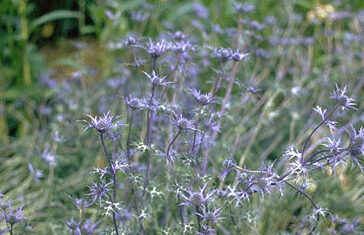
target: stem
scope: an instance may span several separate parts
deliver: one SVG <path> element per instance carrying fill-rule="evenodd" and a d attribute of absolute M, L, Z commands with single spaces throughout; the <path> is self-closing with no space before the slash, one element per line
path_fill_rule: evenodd
<path fill-rule="evenodd" d="M 199 208 L 200 207 L 196 206 L 196 216 L 198 225 L 198 232 L 201 232 L 201 223 L 199 215 L 197 213 L 200 213 Z"/>
<path fill-rule="evenodd" d="M 285 183 L 287 184 L 301 193 L 307 198 L 308 198 L 313 205 L 315 209 L 318 209 L 318 207 L 316 203 L 312 198 L 310 195 L 309 195 L 303 190 L 290 183 L 286 181 Z"/>
<path fill-rule="evenodd" d="M 334 108 L 325 118 L 320 124 L 316 126 L 316 127 L 310 134 L 305 141 L 304 144 L 302 151 L 302 155 L 301 162 L 303 162 L 304 158 L 304 154 L 307 147 L 308 142 L 312 136 L 321 125 L 325 123 L 336 110 L 339 106 L 339 104 L 337 104 Z"/>
<path fill-rule="evenodd" d="M 152 113 L 150 109 L 148 109 L 147 118 L 147 144 L 150 148 L 151 145 L 152 133 L 151 127 L 152 125 L 153 111 Z M 149 177 L 151 161 L 151 155 L 150 150 L 148 150 L 147 155 L 147 166 L 145 180 L 143 187 L 143 194 L 142 192 L 143 198 L 146 192 L 146 189 L 148 185 L 149 181 Z M 153 83 L 151 91 L 151 99 L 150 97 L 149 105 L 151 105 L 152 104 L 155 92 L 155 86 Z M 155 65 L 155 61 L 157 60 L 154 60 L 154 63 L 153 68 Z"/>
<path fill-rule="evenodd" d="M 130 139 L 132 126 L 133 122 L 134 110 L 131 110 L 130 120 L 129 123 L 129 127 L 127 139 L 127 150 L 128 160 L 130 157 Z"/>
<path fill-rule="evenodd" d="M 179 129 L 179 130 L 169 145 L 166 152 L 166 157 L 168 161 L 169 154 L 171 147 L 176 140 L 180 134 L 181 133 L 181 129 Z"/>
<path fill-rule="evenodd" d="M 101 133 L 100 138 L 101 136 L 101 141 L 103 148 L 104 151 L 110 168 L 110 171 L 113 177 L 113 194 L 112 203 L 114 203 L 116 199 L 116 175 L 112 167 L 111 159 L 107 151 L 104 141 L 103 133 Z M 119 235 L 116 219 L 116 215 L 114 211 L 112 212 L 113 218 L 113 222 L 115 229 L 116 235 Z"/>
<path fill-rule="evenodd" d="M 306 159 L 305 158 L 304 163 L 308 162 L 309 161 L 317 155 L 325 152 L 330 152 L 330 150 L 326 149 L 325 150 L 321 150 L 316 152 L 312 154 Z"/>
<path fill-rule="evenodd" d="M 201 115 L 203 106 L 201 104 L 200 108 L 197 118 L 194 124 L 195 126 L 193 141 L 192 150 L 192 155 L 194 159 L 195 157 L 195 149 L 196 139 L 197 133 L 199 122 Z"/>
<path fill-rule="evenodd" d="M 10 231 L 10 235 L 13 235 L 13 224 L 11 224 Z"/>

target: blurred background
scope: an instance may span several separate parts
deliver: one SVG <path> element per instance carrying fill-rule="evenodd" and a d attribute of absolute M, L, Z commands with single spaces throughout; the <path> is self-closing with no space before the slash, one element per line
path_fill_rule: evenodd
<path fill-rule="evenodd" d="M 65 234 L 63 216 L 75 210 L 69 195 L 83 195 L 92 179 L 89 174 L 93 167 L 102 164 L 103 158 L 99 148 L 93 144 L 96 139 L 82 133 L 83 127 L 76 121 L 84 119 L 87 113 L 105 112 L 105 106 L 121 114 L 125 108 L 117 108 L 125 80 L 130 73 L 121 58 L 127 51 L 117 46 L 131 32 L 139 38 L 153 38 L 180 30 L 186 34 L 195 37 L 201 46 L 205 44 L 228 47 L 230 42 L 228 36 L 229 28 L 236 27 L 237 17 L 232 0 L 191 1 L 171 0 L 150 1 L 136 0 L 67 0 L 59 1 L 1 0 L 0 6 L 0 192 L 13 200 L 16 205 L 25 204 L 25 214 L 29 218 L 20 234 Z M 364 0 L 335 0 L 331 1 L 297 0 L 251 0 L 243 2 L 255 4 L 255 10 L 244 16 L 246 27 L 246 48 L 252 56 L 240 71 L 241 84 L 254 85 L 262 89 L 267 98 L 261 104 L 253 97 L 251 108 L 258 103 L 264 112 L 257 118 L 240 108 L 228 121 L 224 129 L 231 138 L 225 143 L 221 143 L 221 154 L 225 156 L 232 151 L 254 169 L 263 160 L 274 160 L 279 158 L 287 146 L 305 133 L 315 120 L 310 110 L 319 103 L 325 105 L 335 84 L 348 85 L 351 95 L 359 100 L 358 111 L 349 115 L 356 125 L 362 126 L 364 85 Z M 363 177 L 356 168 L 352 170 L 349 166 L 336 177 L 326 177 L 310 189 L 312 194 L 345 217 L 355 218 L 363 214 L 364 196 Z M 289 232 L 292 214 L 299 214 L 306 202 L 296 205 L 293 192 L 289 198 L 272 204 L 270 200 L 254 202 L 266 204 L 262 215 L 252 210 L 248 220 L 259 229 L 259 234 L 269 234 L 273 231 Z M 207 67 L 198 73 L 202 89 L 210 86 L 207 81 L 212 73 Z M 97 212 L 90 210 L 89 215 L 97 219 Z M 241 91 L 234 88 L 233 94 L 239 95 Z M 222 158 L 215 161 L 217 166 L 222 163 Z M 246 143 L 248 147 L 234 148 Z M 234 147 L 227 146 L 227 142 L 234 143 Z M 344 120 L 342 124 L 347 126 L 349 120 Z M 282 213 L 281 218 L 276 218 L 277 213 Z M 261 158 L 254 157 L 261 153 Z"/>

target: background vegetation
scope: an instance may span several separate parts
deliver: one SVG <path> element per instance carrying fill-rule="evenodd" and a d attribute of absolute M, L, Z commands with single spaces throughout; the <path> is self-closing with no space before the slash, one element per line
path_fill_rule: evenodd
<path fill-rule="evenodd" d="M 14 206 L 24 205 L 24 214 L 28 219 L 17 227 L 17 234 L 67 234 L 65 220 L 79 215 L 69 195 L 80 197 L 88 192 L 87 188 L 95 178 L 89 174 L 93 168 L 105 164 L 103 153 L 94 134 L 83 133 L 84 126 L 77 120 L 84 120 L 87 113 L 101 113 L 110 110 L 126 119 L 126 108 L 121 99 L 128 91 L 124 86 L 126 77 L 132 72 L 127 63 L 127 58 L 133 58 L 129 50 L 116 46 L 131 33 L 144 40 L 180 30 L 199 41 L 201 46 L 205 44 L 229 47 L 232 41 L 227 33 L 229 28 L 234 28 L 238 19 L 232 1 L 224 0 L 199 1 L 208 8 L 208 17 L 195 20 L 197 13 L 195 1 L 164 0 L 144 2 L 140 0 L 122 1 L 85 1 L 47 1 L 5 0 L 0 3 L 0 193 L 12 200 Z M 229 155 L 234 156 L 238 163 L 253 169 L 259 167 L 262 161 L 279 161 L 286 147 L 294 143 L 301 145 L 308 132 L 318 120 L 312 110 L 316 105 L 329 103 L 328 98 L 336 83 L 342 86 L 347 85 L 351 95 L 358 100 L 357 112 L 352 112 L 339 123 L 347 128 L 350 121 L 358 126 L 363 125 L 364 69 L 364 2 L 359 0 L 343 1 L 266 0 L 248 2 L 256 4 L 255 10 L 246 14 L 243 18 L 267 24 L 260 30 L 253 26 L 244 28 L 244 49 L 251 54 L 237 74 L 229 114 L 225 116 L 222 128 L 224 135 L 217 138 L 213 153 L 214 157 L 213 168 L 220 169 L 223 161 Z M 281 200 L 278 193 L 264 198 L 257 196 L 240 211 L 241 207 L 230 206 L 231 214 L 240 214 L 246 226 L 234 234 L 242 231 L 253 234 L 291 234 L 290 226 L 300 220 L 300 216 L 310 205 L 306 200 L 297 200 L 297 193 L 291 191 Z M 362 216 L 364 211 L 364 183 L 361 171 L 348 165 L 335 174 L 319 172 L 316 180 L 309 190 L 313 197 L 318 198 L 323 204 L 345 218 L 354 219 Z M 217 62 L 199 69 L 197 81 L 202 90 L 209 91 Z M 101 217 L 98 209 L 87 209 L 85 216 L 95 221 Z M 49 151 L 55 155 L 56 165 L 49 164 L 41 157 Z M 258 94 L 247 93 L 245 87 L 259 87 Z M 321 139 L 329 130 L 313 138 L 318 145 L 322 143 Z M 299 38 L 315 39 L 314 43 L 296 42 Z M 147 19 L 141 20 L 134 16 L 136 12 L 144 14 Z M 270 15 L 276 18 L 274 24 L 265 23 Z M 274 43 L 275 38 L 285 38 L 287 42 Z M 223 99 L 226 88 L 217 95 Z M 225 228 L 234 228 L 226 222 Z M 198 58 L 203 63 L 203 54 Z M 164 187 L 161 181 L 157 187 Z M 337 18 L 331 16 L 337 12 Z"/>

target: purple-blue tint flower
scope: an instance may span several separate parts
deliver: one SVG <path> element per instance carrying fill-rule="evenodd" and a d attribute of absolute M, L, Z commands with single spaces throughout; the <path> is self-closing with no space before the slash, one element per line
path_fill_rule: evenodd
<path fill-rule="evenodd" d="M 21 222 L 21 221 L 25 220 L 25 217 L 23 217 L 23 206 L 20 206 L 14 213 L 11 203 L 11 201 L 8 201 L 7 206 L 7 211 L 6 213 L 6 208 L 3 208 L 2 211 L 1 218 L 5 220 L 5 222 L 12 226 L 17 223 Z"/>
<path fill-rule="evenodd" d="M 241 53 L 237 50 L 234 52 L 233 53 L 231 57 L 234 61 L 241 61 L 249 55 L 248 53 Z"/>
<path fill-rule="evenodd" d="M 237 12 L 242 13 L 246 13 L 252 11 L 256 10 L 255 9 L 255 5 L 253 4 L 247 4 L 237 3 L 233 3 L 233 6 Z"/>
<path fill-rule="evenodd" d="M 90 121 L 83 120 L 88 124 L 84 131 L 85 131 L 90 128 L 94 128 L 97 131 L 101 133 L 105 133 L 109 131 L 113 126 L 113 123 L 116 119 L 116 117 L 110 115 L 110 111 L 106 112 L 108 113 L 104 113 L 102 117 L 87 115 L 90 119 Z"/>
<path fill-rule="evenodd" d="M 136 38 L 132 36 L 129 36 L 125 39 L 124 44 L 127 46 L 133 46 L 137 44 L 137 40 Z"/>
<path fill-rule="evenodd" d="M 88 220 L 85 221 L 81 228 L 81 234 L 84 235 L 90 235 L 94 234 L 95 231 L 99 225 L 100 225 L 101 221 L 98 221 L 94 223 L 90 222 L 92 221 L 88 219 Z"/>
<path fill-rule="evenodd" d="M 182 131 L 183 130 L 194 129 L 193 126 L 193 121 L 189 120 L 185 118 L 180 114 L 178 116 L 174 117 L 174 121 L 176 126 Z"/>
<path fill-rule="evenodd" d="M 171 44 L 165 40 L 163 38 L 161 41 L 155 42 L 153 42 L 150 38 L 148 44 L 147 42 L 147 46 L 146 50 L 149 55 L 153 58 L 156 59 L 159 57 L 171 48 Z"/>
<path fill-rule="evenodd" d="M 213 55 L 217 58 L 221 60 L 223 62 L 225 62 L 231 59 L 232 59 L 232 57 L 234 53 L 230 48 L 213 48 Z"/>
<path fill-rule="evenodd" d="M 186 36 L 183 32 L 179 31 L 177 31 L 173 34 L 173 38 L 177 41 L 181 41 L 185 40 Z"/>
<path fill-rule="evenodd" d="M 181 195 L 181 196 L 184 201 L 179 205 L 186 205 L 201 206 L 203 205 L 210 200 L 213 194 L 213 192 L 211 192 L 207 194 L 205 192 L 207 185 L 206 183 L 198 192 L 190 190 L 187 191 L 188 195 L 182 194 Z"/>
<path fill-rule="evenodd" d="M 336 83 L 336 88 L 333 92 L 331 96 L 331 98 L 335 99 L 338 103 L 341 106 L 342 110 L 349 109 L 357 109 L 354 107 L 356 104 L 356 100 L 352 98 L 347 96 L 346 93 L 347 86 L 346 86 L 342 89 L 339 88 L 337 84 Z"/>
<path fill-rule="evenodd" d="M 220 220 L 222 219 L 220 213 L 221 208 L 217 208 L 213 210 L 208 210 L 204 205 L 202 206 L 201 207 L 201 212 L 199 213 L 195 213 L 203 220 L 208 224 L 212 225 L 213 226 Z"/>
<path fill-rule="evenodd" d="M 66 226 L 67 226 L 69 231 L 73 233 L 73 235 L 81 235 L 81 233 L 80 226 L 81 222 L 76 222 L 73 217 L 70 220 L 66 221 L 65 222 Z"/>
<path fill-rule="evenodd" d="M 124 100 L 125 102 L 128 106 L 129 107 L 134 110 L 143 109 L 144 107 L 144 101 L 142 99 L 136 98 L 126 97 Z"/>
<path fill-rule="evenodd" d="M 350 141 L 349 150 L 350 156 L 353 162 L 359 167 L 362 172 L 364 171 L 363 167 L 360 162 L 360 156 L 364 156 L 364 130 L 362 126 L 357 132 L 353 126 L 351 126 L 351 132 L 348 131 L 348 133 L 350 137 Z"/>
<path fill-rule="evenodd" d="M 102 199 L 105 197 L 108 197 L 108 193 L 110 189 L 107 187 L 112 183 L 106 183 L 106 182 L 102 180 L 100 183 L 94 183 L 89 187 L 90 193 L 86 194 L 89 195 L 92 197 L 92 202 L 95 203 L 98 199 L 101 206 Z"/>
<path fill-rule="evenodd" d="M 200 103 L 200 105 L 204 106 L 205 105 L 209 104 L 214 103 L 213 95 L 210 93 L 202 93 L 198 90 L 191 88 L 193 89 L 189 89 L 190 94 L 194 97 L 196 101 Z"/>
<path fill-rule="evenodd" d="M 155 71 L 152 72 L 152 74 L 149 74 L 143 71 L 143 72 L 147 77 L 153 85 L 158 86 L 165 86 L 172 83 L 173 82 L 170 82 L 166 81 L 167 76 L 163 76 L 161 77 L 157 75 Z"/>
<path fill-rule="evenodd" d="M 181 54 L 194 49 L 193 45 L 188 41 L 181 41 L 171 44 L 171 50 L 177 53 Z"/>
<path fill-rule="evenodd" d="M 131 13 L 131 17 L 133 21 L 139 22 L 143 22 L 147 20 L 149 18 L 149 14 L 141 11 L 132 11 Z"/>
<path fill-rule="evenodd" d="M 194 3 L 193 8 L 195 14 L 199 17 L 203 19 L 207 19 L 209 15 L 209 11 L 208 10 L 205 6 L 198 3 Z"/>

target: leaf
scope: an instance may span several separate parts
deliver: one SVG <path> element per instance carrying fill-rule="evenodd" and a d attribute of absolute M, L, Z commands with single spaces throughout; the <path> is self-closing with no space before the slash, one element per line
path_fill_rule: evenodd
<path fill-rule="evenodd" d="M 30 25 L 30 31 L 32 31 L 36 29 L 37 27 L 41 25 L 55 20 L 64 19 L 74 18 L 77 19 L 80 17 L 80 13 L 75 11 L 65 10 L 57 10 L 43 15 L 32 21 Z"/>

